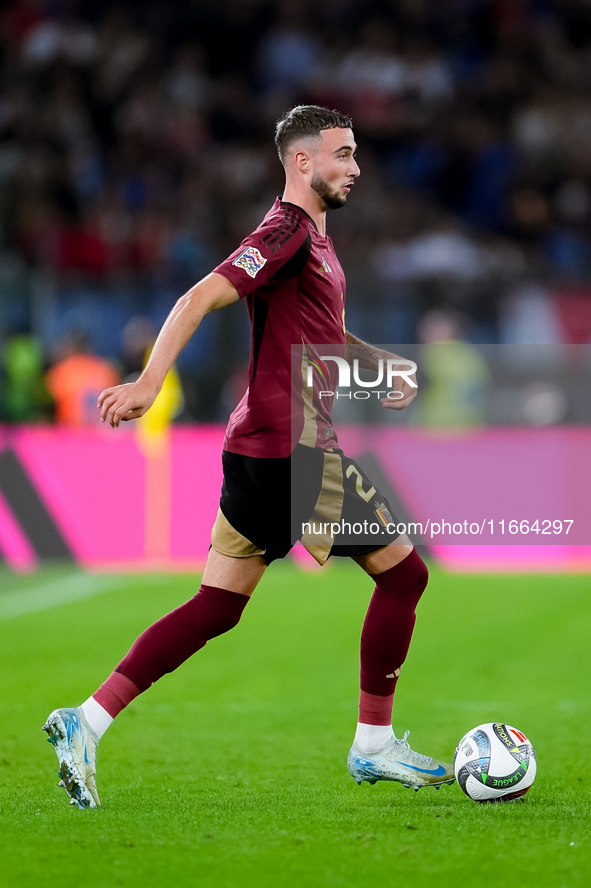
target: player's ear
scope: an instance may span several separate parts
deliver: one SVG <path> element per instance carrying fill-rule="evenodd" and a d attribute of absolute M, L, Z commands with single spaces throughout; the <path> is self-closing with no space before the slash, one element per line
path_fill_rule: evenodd
<path fill-rule="evenodd" d="M 311 169 L 311 157 L 309 153 L 303 149 L 299 149 L 294 154 L 294 163 L 297 170 L 304 174 L 308 173 Z"/>

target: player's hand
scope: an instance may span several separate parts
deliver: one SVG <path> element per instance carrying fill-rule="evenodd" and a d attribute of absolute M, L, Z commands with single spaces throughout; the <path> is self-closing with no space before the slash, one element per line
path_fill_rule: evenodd
<path fill-rule="evenodd" d="M 391 396 L 380 400 L 383 406 L 390 409 L 401 410 L 408 406 L 416 396 L 418 389 L 412 386 L 402 377 L 396 377 L 394 384 L 394 390 L 388 394 Z M 416 375 L 413 374 L 408 377 L 416 384 Z"/>
<path fill-rule="evenodd" d="M 114 428 L 118 427 L 121 421 L 127 421 L 141 417 L 152 405 L 159 391 L 144 381 L 139 380 L 135 382 L 116 386 L 105 389 L 99 396 L 97 405 L 100 410 L 101 422 L 107 422 Z"/>

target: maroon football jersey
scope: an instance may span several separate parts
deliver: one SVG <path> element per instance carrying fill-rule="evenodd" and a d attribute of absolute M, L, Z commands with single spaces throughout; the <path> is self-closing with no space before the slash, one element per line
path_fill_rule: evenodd
<path fill-rule="evenodd" d="M 333 448 L 338 442 L 331 423 L 332 397 L 319 393 L 336 390 L 338 375 L 336 361 L 322 362 L 313 346 L 319 344 L 338 346 L 343 354 L 345 343 L 344 309 L 345 301 L 345 278 L 330 237 L 320 235 L 312 219 L 299 206 L 278 200 L 255 231 L 247 237 L 233 254 L 214 270 L 228 279 L 247 302 L 252 328 L 249 387 L 229 420 L 224 443 L 224 450 L 253 457 L 287 457 L 298 442 L 312 447 Z"/>

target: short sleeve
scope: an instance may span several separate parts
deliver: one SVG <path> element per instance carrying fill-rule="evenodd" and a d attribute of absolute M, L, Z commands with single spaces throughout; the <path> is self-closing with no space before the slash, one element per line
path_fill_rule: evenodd
<path fill-rule="evenodd" d="M 272 279 L 281 277 L 281 269 L 304 247 L 309 238 L 308 224 L 298 209 L 290 205 L 275 213 L 241 243 L 240 247 L 213 271 L 226 277 L 235 287 L 240 297 L 249 295 L 261 287 L 270 283 Z"/>

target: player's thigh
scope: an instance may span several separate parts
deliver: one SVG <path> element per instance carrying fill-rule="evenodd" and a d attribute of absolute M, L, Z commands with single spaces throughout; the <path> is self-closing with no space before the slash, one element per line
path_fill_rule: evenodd
<path fill-rule="evenodd" d="M 353 556 L 353 560 L 364 570 L 371 575 L 376 575 L 388 570 L 401 562 L 411 553 L 413 546 L 406 535 L 402 535 L 389 545 L 364 555 Z"/>
<path fill-rule="evenodd" d="M 208 557 L 202 580 L 203 584 L 250 596 L 258 584 L 267 566 L 263 556 L 257 555 L 244 558 L 239 558 L 225 555 L 211 548 Z"/>

